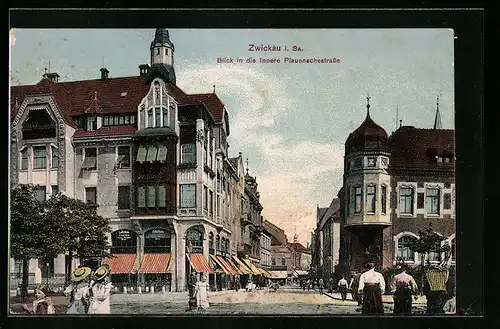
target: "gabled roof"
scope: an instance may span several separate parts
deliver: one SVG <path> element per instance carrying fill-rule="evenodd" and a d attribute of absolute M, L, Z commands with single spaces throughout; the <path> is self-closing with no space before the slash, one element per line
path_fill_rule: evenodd
<path fill-rule="evenodd" d="M 391 154 L 389 166 L 389 170 L 400 169 L 436 170 L 454 172 L 454 157 L 455 153 L 454 134 L 454 130 L 436 129 L 424 129 L 407 126 L 403 126 L 394 132 L 389 138 L 389 142 Z M 453 158 L 449 163 L 439 163 L 435 156 Z"/>
<path fill-rule="evenodd" d="M 317 208 L 317 222 L 319 223 L 328 209 L 327 207 L 323 208 Z"/>
<path fill-rule="evenodd" d="M 294 242 L 289 244 L 290 248 L 296 251 L 304 251 L 308 249 L 302 245 L 302 244 L 298 242 Z"/>
<path fill-rule="evenodd" d="M 192 100 L 199 101 L 205 104 L 210 111 L 216 123 L 222 122 L 225 113 L 224 104 L 215 93 L 204 93 L 200 94 L 190 94 L 188 99 Z"/>

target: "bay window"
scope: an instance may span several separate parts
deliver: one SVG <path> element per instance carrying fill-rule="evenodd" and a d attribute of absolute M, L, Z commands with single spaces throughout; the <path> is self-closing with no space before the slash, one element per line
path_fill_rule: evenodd
<path fill-rule="evenodd" d="M 34 169 L 45 169 L 47 164 L 46 146 L 35 146 L 34 148 L 33 146 L 34 156 Z"/>
<path fill-rule="evenodd" d="M 355 187 L 355 213 L 360 213 L 361 211 L 362 190 L 362 188 L 358 186 L 359 187 Z"/>
<path fill-rule="evenodd" d="M 367 212 L 370 213 L 374 213 L 375 211 L 375 192 L 376 188 L 375 185 L 367 185 L 366 188 L 366 194 Z"/>
<path fill-rule="evenodd" d="M 180 187 L 180 207 L 183 208 L 191 208 L 196 207 L 196 184 L 181 184 Z"/>

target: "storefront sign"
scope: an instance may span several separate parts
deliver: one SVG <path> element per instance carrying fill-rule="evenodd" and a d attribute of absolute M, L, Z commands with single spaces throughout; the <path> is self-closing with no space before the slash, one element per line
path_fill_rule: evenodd
<path fill-rule="evenodd" d="M 127 241 L 132 239 L 132 237 L 129 230 L 120 230 L 117 235 L 117 239 L 123 241 Z"/>
<path fill-rule="evenodd" d="M 165 239 L 169 236 L 165 230 L 157 229 L 156 229 L 148 232 L 147 231 L 146 238 L 151 238 L 156 240 Z"/>

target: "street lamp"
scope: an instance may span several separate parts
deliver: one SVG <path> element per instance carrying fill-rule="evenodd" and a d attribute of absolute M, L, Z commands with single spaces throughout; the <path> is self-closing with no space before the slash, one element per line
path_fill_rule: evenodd
<path fill-rule="evenodd" d="M 46 279 L 47 286 L 48 288 L 49 281 L 49 277 L 50 271 L 49 262 L 46 263 L 47 267 L 47 281 Z"/>

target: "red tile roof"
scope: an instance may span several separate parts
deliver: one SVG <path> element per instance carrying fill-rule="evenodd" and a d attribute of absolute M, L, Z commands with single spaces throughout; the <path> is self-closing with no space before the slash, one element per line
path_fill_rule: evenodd
<path fill-rule="evenodd" d="M 434 129 L 423 129 L 406 126 L 402 126 L 389 137 L 389 142 L 391 153 L 389 169 L 421 169 L 448 171 L 454 171 L 454 156 L 455 152 L 454 135 L 454 130 Z M 450 163 L 438 163 L 436 156 L 450 157 L 452 159 Z"/>
<path fill-rule="evenodd" d="M 166 253 L 150 254 L 146 253 L 142 264 L 137 273 L 166 273 L 168 268 L 171 261 L 171 253 Z"/>
<path fill-rule="evenodd" d="M 105 136 L 129 135 L 131 135 L 136 131 L 136 127 L 132 125 L 122 125 L 120 126 L 104 126 L 100 128 L 95 131 L 86 131 L 82 129 L 78 129 L 74 134 L 73 137 L 76 138 L 88 137 Z"/>
<path fill-rule="evenodd" d="M 308 248 L 304 247 L 301 243 L 295 242 L 297 243 L 290 243 L 290 247 L 296 251 L 303 251 L 307 249 Z"/>
<path fill-rule="evenodd" d="M 224 104 L 215 93 L 208 93 L 204 94 L 192 94 L 188 96 L 189 100 L 202 102 L 210 111 L 216 123 L 220 123 L 223 119 L 225 114 Z"/>

